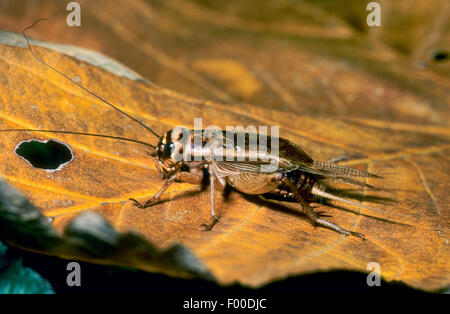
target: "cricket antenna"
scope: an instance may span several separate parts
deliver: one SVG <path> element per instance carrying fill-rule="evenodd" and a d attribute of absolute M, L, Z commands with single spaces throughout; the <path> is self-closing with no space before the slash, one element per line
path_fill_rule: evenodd
<path fill-rule="evenodd" d="M 150 147 L 154 150 L 156 151 L 156 147 L 154 145 L 141 141 L 133 139 L 116 136 L 105 135 L 103 134 L 98 134 L 82 132 L 63 131 L 57 130 L 52 130 L 30 129 L 0 129 L 0 132 L 33 132 L 54 133 L 69 134 L 78 135 L 107 138 L 114 139 L 115 139 L 132 142 L 144 145 Z"/>
<path fill-rule="evenodd" d="M 44 20 L 48 20 L 48 18 L 38 18 L 32 25 L 25 28 L 22 33 L 27 43 L 28 48 L 35 59 L 36 59 L 66 79 L 77 85 L 79 87 L 90 94 L 119 112 L 126 116 L 140 125 L 149 131 L 158 138 L 161 137 L 149 127 L 135 118 L 118 108 L 106 100 L 96 94 L 82 85 L 74 81 L 66 75 L 44 61 L 36 55 L 32 49 L 30 44 L 29 39 L 26 34 L 26 31 L 32 28 L 40 22 Z"/>

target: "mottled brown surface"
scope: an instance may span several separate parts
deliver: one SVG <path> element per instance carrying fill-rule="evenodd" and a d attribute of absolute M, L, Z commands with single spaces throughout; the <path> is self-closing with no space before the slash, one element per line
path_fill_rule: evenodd
<path fill-rule="evenodd" d="M 30 2 L 25 0 L 3 0 L 0 5 L 0 28 L 19 32 L 39 17 L 55 17 L 52 21 L 40 25 L 30 33 L 37 38 L 85 47 L 100 51 L 122 62 L 156 84 L 196 97 L 223 102 L 247 102 L 259 107 L 306 115 L 372 119 L 396 122 L 448 125 L 450 120 L 448 109 L 450 62 L 432 60 L 433 52 L 450 52 L 450 6 L 447 0 L 425 0 L 379 1 L 382 7 L 382 28 L 369 28 L 366 23 L 366 3 L 359 0 L 342 1 L 258 1 L 157 0 L 80 1 L 82 12 L 82 26 L 69 28 L 65 23 L 66 3 L 56 0 L 42 0 Z"/>
<path fill-rule="evenodd" d="M 183 1 L 147 2 L 135 1 L 118 10 L 119 2 L 104 1 L 95 9 L 84 11 L 83 27 L 78 30 L 68 29 L 61 20 L 41 24 L 33 34 L 42 38 L 94 48 L 118 59 L 158 85 L 172 90 L 128 80 L 43 48 L 35 48 L 48 61 L 71 76 L 79 76 L 82 83 L 162 133 L 176 125 L 192 126 L 194 117 L 202 117 L 204 125 L 280 125 L 280 135 L 300 144 L 314 159 L 325 160 L 345 154 L 360 157 L 345 164 L 385 175 L 385 180 L 367 179 L 368 183 L 385 189 L 375 192 L 359 191 L 360 199 L 378 211 L 332 203 L 346 210 L 318 205 L 318 209 L 332 216 L 330 220 L 345 228 L 364 233 L 368 240 L 342 236 L 331 231 L 312 227 L 294 204 L 272 205 L 233 192 L 227 201 L 216 195 L 223 222 L 209 232 L 201 231 L 200 224 L 209 220 L 209 193 L 185 184 L 173 185 L 160 204 L 146 210 L 133 208 L 127 198 L 147 199 L 156 192 L 162 183 L 144 147 L 115 141 L 59 135 L 50 136 L 70 145 L 76 158 L 60 171 L 51 173 L 35 169 L 12 152 L 19 141 L 31 138 L 50 138 L 44 134 L 2 134 L 0 146 L 0 174 L 23 191 L 47 215 L 56 217 L 55 226 L 61 230 L 71 218 L 88 209 L 104 214 L 119 230 L 136 230 L 161 248 L 175 242 L 185 244 L 206 266 L 221 284 L 236 282 L 256 286 L 291 275 L 334 269 L 366 271 L 367 262 L 379 262 L 385 280 L 399 280 L 417 288 L 433 290 L 448 286 L 449 263 L 448 248 L 449 209 L 448 184 L 450 142 L 448 62 L 419 69 L 415 63 L 423 56 L 410 41 L 407 49 L 399 50 L 389 42 L 399 42 L 387 27 L 379 30 L 359 29 L 343 18 L 339 10 L 306 2 L 283 18 L 281 8 L 267 8 L 254 16 L 236 3 L 229 2 L 225 16 L 215 6 Z M 20 127 L 73 130 L 127 136 L 154 143 L 155 139 L 143 129 L 58 76 L 32 59 L 28 50 L 1 45 L 0 50 L 0 96 L 2 128 Z M 19 30 L 55 8 L 54 2 L 48 1 L 48 7 L 29 7 L 11 16 L 15 4 L 2 0 L 0 27 Z M 430 41 L 422 46 L 443 45 L 449 34 L 439 29 L 437 40 L 424 36 L 432 18 L 415 23 L 417 31 L 415 42 Z M 442 11 L 428 13 L 433 17 L 442 15 Z M 383 198 L 396 200 L 383 203 Z"/>

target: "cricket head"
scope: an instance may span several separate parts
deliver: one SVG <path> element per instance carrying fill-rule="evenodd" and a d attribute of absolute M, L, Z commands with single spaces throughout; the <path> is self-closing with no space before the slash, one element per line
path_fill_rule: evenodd
<path fill-rule="evenodd" d="M 183 164 L 183 160 L 185 145 L 185 140 L 189 138 L 191 132 L 189 129 L 182 127 L 177 127 L 168 131 L 167 133 L 160 137 L 158 144 L 156 147 L 157 166 L 164 178 L 170 177 L 174 173 L 181 168 Z"/>

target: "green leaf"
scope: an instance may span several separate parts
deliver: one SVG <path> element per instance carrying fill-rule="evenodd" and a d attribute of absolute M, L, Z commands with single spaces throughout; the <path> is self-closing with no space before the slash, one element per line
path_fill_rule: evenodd
<path fill-rule="evenodd" d="M 36 272 L 30 268 L 23 266 L 22 260 L 18 259 L 13 261 L 9 266 L 0 273 L 0 294 L 55 294 L 50 283 Z M 0 253 L 2 249 L 0 245 Z"/>
<path fill-rule="evenodd" d="M 0 240 L 0 270 L 7 265 L 7 262 L 5 254 L 6 254 L 7 246 L 5 246 Z"/>

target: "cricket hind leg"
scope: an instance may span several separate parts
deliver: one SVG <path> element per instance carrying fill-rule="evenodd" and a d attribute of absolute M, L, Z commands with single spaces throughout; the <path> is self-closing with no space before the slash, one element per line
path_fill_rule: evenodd
<path fill-rule="evenodd" d="M 306 215 L 310 220 L 313 225 L 318 226 L 324 227 L 330 229 L 346 236 L 353 235 L 365 240 L 365 236 L 361 233 L 356 232 L 344 229 L 339 226 L 320 217 L 303 197 L 296 188 L 290 181 L 287 177 L 283 177 L 281 180 L 291 191 L 295 196 L 296 200 L 300 203 Z"/>
<path fill-rule="evenodd" d="M 130 198 L 134 205 L 139 208 L 146 208 L 156 204 L 167 189 L 173 182 L 178 181 L 193 184 L 201 184 L 203 180 L 203 173 L 201 168 L 191 168 L 189 172 L 178 171 L 165 181 L 163 185 L 155 195 L 150 199 L 143 203 L 141 203 L 134 198 Z"/>

